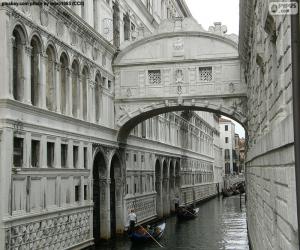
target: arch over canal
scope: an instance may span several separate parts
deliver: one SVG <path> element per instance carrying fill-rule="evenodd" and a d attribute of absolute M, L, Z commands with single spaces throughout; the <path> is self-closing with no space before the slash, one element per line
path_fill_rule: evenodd
<path fill-rule="evenodd" d="M 191 18 L 163 21 L 156 34 L 146 37 L 140 36 L 138 40 L 129 45 L 120 52 L 115 59 L 113 64 L 116 77 L 115 82 L 115 96 L 116 124 L 119 130 L 118 139 L 119 143 L 125 143 L 130 132 L 138 123 L 150 118 L 166 112 L 189 110 L 200 110 L 224 115 L 233 119 L 246 127 L 246 86 L 241 78 L 240 63 L 238 52 L 237 37 L 224 34 L 218 26 L 212 31 L 206 31 Z"/>

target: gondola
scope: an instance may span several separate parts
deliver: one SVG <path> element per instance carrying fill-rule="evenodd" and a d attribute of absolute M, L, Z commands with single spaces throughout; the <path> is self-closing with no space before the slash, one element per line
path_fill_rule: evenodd
<path fill-rule="evenodd" d="M 166 224 L 167 223 L 163 222 L 152 226 L 145 227 L 139 226 L 136 227 L 132 233 L 129 233 L 129 238 L 134 242 L 141 242 L 150 241 L 154 239 L 158 239 L 161 238 L 165 230 Z"/>
<path fill-rule="evenodd" d="M 199 212 L 199 208 L 193 208 L 179 207 L 177 211 L 177 217 L 180 219 L 191 219 L 196 218 Z"/>

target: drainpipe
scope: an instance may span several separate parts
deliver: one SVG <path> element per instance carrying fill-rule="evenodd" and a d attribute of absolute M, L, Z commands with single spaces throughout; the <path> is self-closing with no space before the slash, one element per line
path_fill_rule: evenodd
<path fill-rule="evenodd" d="M 299 29 L 299 13 L 296 15 L 291 15 L 291 37 L 292 59 L 292 74 L 293 96 L 293 109 L 294 131 L 294 141 L 295 163 L 295 168 L 296 190 L 297 207 L 298 229 L 298 244 L 300 244 L 300 128 L 300 80 L 299 76 L 300 66 L 299 58 L 300 60 L 299 39 L 300 34 Z M 297 0 L 297 1 L 299 5 L 299 1 Z M 299 6 L 298 9 L 299 11 Z"/>

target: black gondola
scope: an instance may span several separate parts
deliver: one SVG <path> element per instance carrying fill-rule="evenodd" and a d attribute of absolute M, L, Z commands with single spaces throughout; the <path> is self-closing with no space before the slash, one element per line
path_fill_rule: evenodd
<path fill-rule="evenodd" d="M 179 207 L 177 210 L 177 217 L 180 219 L 192 219 L 196 217 L 197 217 L 197 216 L 199 212 L 199 208 L 193 208 Z"/>
<path fill-rule="evenodd" d="M 141 242 L 150 241 L 154 239 L 158 239 L 161 238 L 165 230 L 166 224 L 167 223 L 164 222 L 145 228 L 141 226 L 137 226 L 134 230 L 134 231 L 129 234 L 129 237 L 132 241 L 137 242 Z"/>

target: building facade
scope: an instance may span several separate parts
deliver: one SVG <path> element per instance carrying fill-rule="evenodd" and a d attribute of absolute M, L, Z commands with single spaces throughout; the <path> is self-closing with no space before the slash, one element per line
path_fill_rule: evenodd
<path fill-rule="evenodd" d="M 235 127 L 234 123 L 230 120 L 222 118 L 220 118 L 220 133 L 221 147 L 223 150 L 223 155 L 225 163 L 225 173 L 226 175 L 230 175 L 236 172 L 236 162 L 235 141 Z"/>
<path fill-rule="evenodd" d="M 115 75 L 112 64 L 115 53 L 142 33 L 153 33 L 161 21 L 166 18 L 191 16 L 184 1 L 127 1 L 95 0 L 86 2 L 81 6 L 42 5 L 32 6 L 0 6 L 1 49 L 0 72 L 2 76 L 0 98 L 0 197 L 0 249 L 64 248 L 83 248 L 122 232 L 126 226 L 128 209 L 135 208 L 140 222 L 167 215 L 174 210 L 174 197 L 179 196 L 182 203 L 191 203 L 217 194 L 216 182 L 220 182 L 219 173 L 220 163 L 214 161 L 214 154 L 220 154 L 219 135 L 212 115 L 178 112 L 156 116 L 136 126 L 129 137 L 126 148 L 119 147 L 115 122 L 114 95 Z"/>
<path fill-rule="evenodd" d="M 289 15 L 272 15 L 269 11 L 269 1 L 241 1 L 240 10 L 240 26 L 239 47 L 240 55 L 242 59 L 243 77 L 248 87 L 248 111 L 250 115 L 248 123 L 248 136 L 246 162 L 247 202 L 247 212 L 250 243 L 254 249 L 298 249 L 299 245 L 297 219 L 295 175 L 294 145 L 292 99 L 292 76 L 291 53 L 291 20 Z"/>

